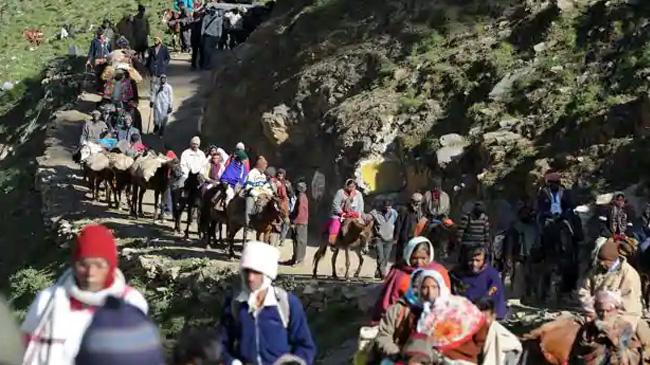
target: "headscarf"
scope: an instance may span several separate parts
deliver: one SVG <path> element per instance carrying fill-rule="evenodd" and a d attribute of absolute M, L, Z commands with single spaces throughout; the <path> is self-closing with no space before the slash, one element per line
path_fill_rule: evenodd
<path fill-rule="evenodd" d="M 619 256 L 618 246 L 617 242 L 613 239 L 608 239 L 600 248 L 598 252 L 598 259 L 612 261 L 616 260 Z"/>
<path fill-rule="evenodd" d="M 433 303 L 425 302 L 423 306 L 423 310 L 417 323 L 417 332 L 429 337 L 434 348 L 442 352 L 454 349 L 468 340 L 485 324 L 485 316 L 473 303 L 466 298 L 450 294 L 450 288 L 446 284 L 442 276 L 436 271 L 431 270 L 430 272 L 423 273 L 417 278 L 423 280 L 429 277 L 434 279 L 438 285 L 440 294 L 438 298 Z"/>
<path fill-rule="evenodd" d="M 272 281 L 277 277 L 278 263 L 280 255 L 278 250 L 274 247 L 262 242 L 256 241 L 249 241 L 244 247 L 240 264 L 240 274 L 242 282 L 242 290 L 238 296 L 237 301 L 248 303 L 249 313 L 256 313 L 259 308 L 257 304 L 257 298 L 260 293 L 272 286 Z M 246 284 L 245 271 L 248 269 L 253 270 L 263 274 L 263 281 L 259 289 L 251 291 Z"/>
<path fill-rule="evenodd" d="M 243 150 L 237 149 L 234 151 L 234 155 L 236 159 L 242 162 L 246 160 L 248 160 L 248 156 L 246 152 Z"/>
<path fill-rule="evenodd" d="M 418 269 L 412 274 L 413 282 L 412 287 L 414 290 L 415 296 L 417 297 L 421 304 L 424 304 L 420 293 L 422 285 L 427 278 L 435 279 L 436 283 L 443 282 L 442 286 L 438 285 L 439 287 L 439 295 L 436 299 L 435 303 L 445 303 L 448 299 L 451 294 L 450 290 L 447 286 L 443 277 L 440 272 L 430 269 Z"/>
<path fill-rule="evenodd" d="M 600 303 L 604 307 L 609 307 L 620 308 L 622 305 L 622 299 L 620 291 L 601 290 L 596 292 L 594 298 L 594 303 Z"/>
<path fill-rule="evenodd" d="M 433 245 L 430 240 L 425 237 L 421 236 L 417 236 L 408 241 L 407 245 L 404 247 L 403 254 L 403 258 L 407 265 L 410 266 L 410 259 L 416 248 L 416 247 L 422 243 L 426 243 L 429 247 L 429 252 L 430 256 L 428 264 L 434 260 L 434 249 Z"/>
<path fill-rule="evenodd" d="M 225 164 L 228 160 L 229 157 L 225 150 L 219 147 L 217 149 L 217 154 L 219 154 L 220 155 L 222 159 L 222 163 L 224 163 Z"/>

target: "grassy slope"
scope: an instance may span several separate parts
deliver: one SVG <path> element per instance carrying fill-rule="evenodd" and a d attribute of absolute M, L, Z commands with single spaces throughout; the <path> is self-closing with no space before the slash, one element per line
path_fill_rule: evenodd
<path fill-rule="evenodd" d="M 119 0 L 108 2 L 97 0 L 72 1 L 68 0 L 8 0 L 0 5 L 0 81 L 20 82 L 9 92 L 0 92 L 0 144 L 12 145 L 14 152 L 0 163 L 0 248 L 4 252 L 0 261 L 0 291 L 16 299 L 15 305 L 22 310 L 36 290 L 47 284 L 60 263 L 65 259 L 61 250 L 54 248 L 43 226 L 40 211 L 40 197 L 34 189 L 34 175 L 37 167 L 35 159 L 42 154 L 45 129 L 53 112 L 63 105 L 74 101 L 77 89 L 70 85 L 47 85 L 51 90 L 51 97 L 44 101 L 45 87 L 40 83 L 47 69 L 56 69 L 56 73 L 77 73 L 83 71 L 83 57 L 67 57 L 69 46 L 77 46 L 84 55 L 94 33 L 88 29 L 106 17 L 117 23 L 124 14 L 135 12 L 138 2 L 127 0 Z M 45 33 L 45 43 L 37 47 L 31 47 L 22 35 L 24 29 L 36 27 Z M 154 32 L 161 32 L 161 25 L 155 12 L 165 4 L 166 0 L 145 0 L 144 5 L 151 9 L 150 20 Z M 63 24 L 68 24 L 78 32 L 74 36 L 64 40 L 57 40 L 56 35 Z"/>

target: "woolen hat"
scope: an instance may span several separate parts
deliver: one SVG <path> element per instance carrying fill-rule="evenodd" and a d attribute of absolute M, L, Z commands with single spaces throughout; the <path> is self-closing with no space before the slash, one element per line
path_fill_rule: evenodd
<path fill-rule="evenodd" d="M 306 192 L 307 190 L 307 186 L 305 182 L 299 182 L 297 185 L 297 191 L 300 192 Z"/>
<path fill-rule="evenodd" d="M 96 312 L 90 325 L 84 334 L 75 363 L 77 365 L 165 365 L 165 360 L 157 328 L 145 314 L 139 309 L 126 303 L 120 299 L 109 297 L 106 301 L 105 305 Z"/>
<path fill-rule="evenodd" d="M 277 277 L 278 263 L 280 256 L 278 249 L 268 244 L 258 241 L 249 241 L 244 247 L 240 264 L 240 269 L 247 269 L 262 273 L 273 280 Z"/>
<path fill-rule="evenodd" d="M 614 239 L 610 239 L 601 247 L 598 254 L 598 258 L 602 260 L 607 260 L 614 261 L 619 257 L 618 244 Z"/>
<path fill-rule="evenodd" d="M 196 144 L 200 146 L 201 141 L 200 138 L 201 137 L 195 136 L 191 138 L 190 143 L 191 144 Z"/>
<path fill-rule="evenodd" d="M 245 146 L 243 142 L 239 142 L 238 144 L 237 142 L 235 149 L 238 150 L 245 150 Z"/>
<path fill-rule="evenodd" d="M 87 258 L 101 258 L 107 261 L 109 268 L 109 273 L 106 285 L 107 287 L 111 285 L 114 277 L 114 272 L 117 266 L 117 249 L 115 239 L 111 231 L 106 226 L 98 224 L 92 224 L 84 227 L 79 233 L 73 250 L 72 257 L 73 261 L 76 261 Z"/>

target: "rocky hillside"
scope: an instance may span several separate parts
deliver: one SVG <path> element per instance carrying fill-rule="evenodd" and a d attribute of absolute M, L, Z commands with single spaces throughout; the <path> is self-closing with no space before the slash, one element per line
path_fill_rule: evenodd
<path fill-rule="evenodd" d="M 467 181 L 478 183 L 471 195 L 499 196 L 511 200 L 530 198 L 542 173 L 552 167 L 560 170 L 568 184 L 577 189 L 585 202 L 598 190 L 623 187 L 644 179 L 648 168 L 646 137 L 650 123 L 650 102 L 647 93 L 650 70 L 650 3 L 643 1 L 536 0 L 490 1 L 299 0 L 279 1 L 272 19 L 231 56 L 216 73 L 203 121 L 203 132 L 221 143 L 232 145 L 238 140 L 256 141 L 252 148 L 309 180 L 317 169 L 326 175 L 329 192 L 353 173 L 365 182 L 370 193 L 388 193 L 425 187 L 432 172 L 443 171 L 448 185 L 455 184 L 463 172 Z"/>

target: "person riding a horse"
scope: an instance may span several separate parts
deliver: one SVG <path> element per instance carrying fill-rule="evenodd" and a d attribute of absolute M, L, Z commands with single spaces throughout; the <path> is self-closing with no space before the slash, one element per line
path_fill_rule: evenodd
<path fill-rule="evenodd" d="M 246 152 L 242 149 L 236 149 L 232 155 L 225 164 L 225 169 L 219 180 L 225 185 L 225 194 L 215 197 L 216 201 L 216 205 L 219 210 L 225 210 L 230 202 L 245 184 L 249 173 L 246 162 L 248 159 Z"/>
<path fill-rule="evenodd" d="M 442 182 L 439 177 L 435 177 L 432 182 L 433 188 L 424 193 L 424 199 L 422 205 L 423 211 L 428 221 L 428 229 L 434 229 L 439 226 L 442 221 L 449 216 L 450 208 L 450 199 L 448 194 L 442 190 Z"/>
<path fill-rule="evenodd" d="M 328 242 L 331 247 L 335 246 L 339 234 L 341 230 L 342 224 L 346 219 L 359 219 L 364 217 L 364 202 L 362 194 L 357 189 L 357 184 L 354 179 L 347 179 L 343 188 L 338 190 L 333 199 L 331 217 L 328 223 Z"/>
<path fill-rule="evenodd" d="M 575 204 L 572 198 L 571 191 L 564 187 L 561 182 L 561 177 L 559 173 L 555 172 L 546 174 L 545 179 L 546 184 L 539 192 L 537 200 L 538 218 L 538 223 L 542 231 L 551 224 L 561 220 L 569 224 L 572 231 L 574 242 L 582 241 L 583 237 L 581 224 L 578 217 L 574 213 Z"/>
<path fill-rule="evenodd" d="M 268 163 L 264 156 L 259 156 L 254 167 L 248 175 L 244 187 L 246 196 L 245 213 L 246 226 L 250 226 L 250 222 L 251 216 L 260 211 L 263 207 L 263 203 L 268 202 L 268 198 L 273 197 L 274 193 L 267 176 L 264 171 L 268 168 Z M 266 196 L 266 199 L 261 198 Z"/>
<path fill-rule="evenodd" d="M 225 170 L 225 162 L 228 157 L 227 153 L 221 148 L 212 145 L 208 150 L 208 162 L 203 172 L 203 176 L 205 180 L 201 188 L 202 197 L 205 197 L 207 192 L 220 183 L 220 180 Z"/>

